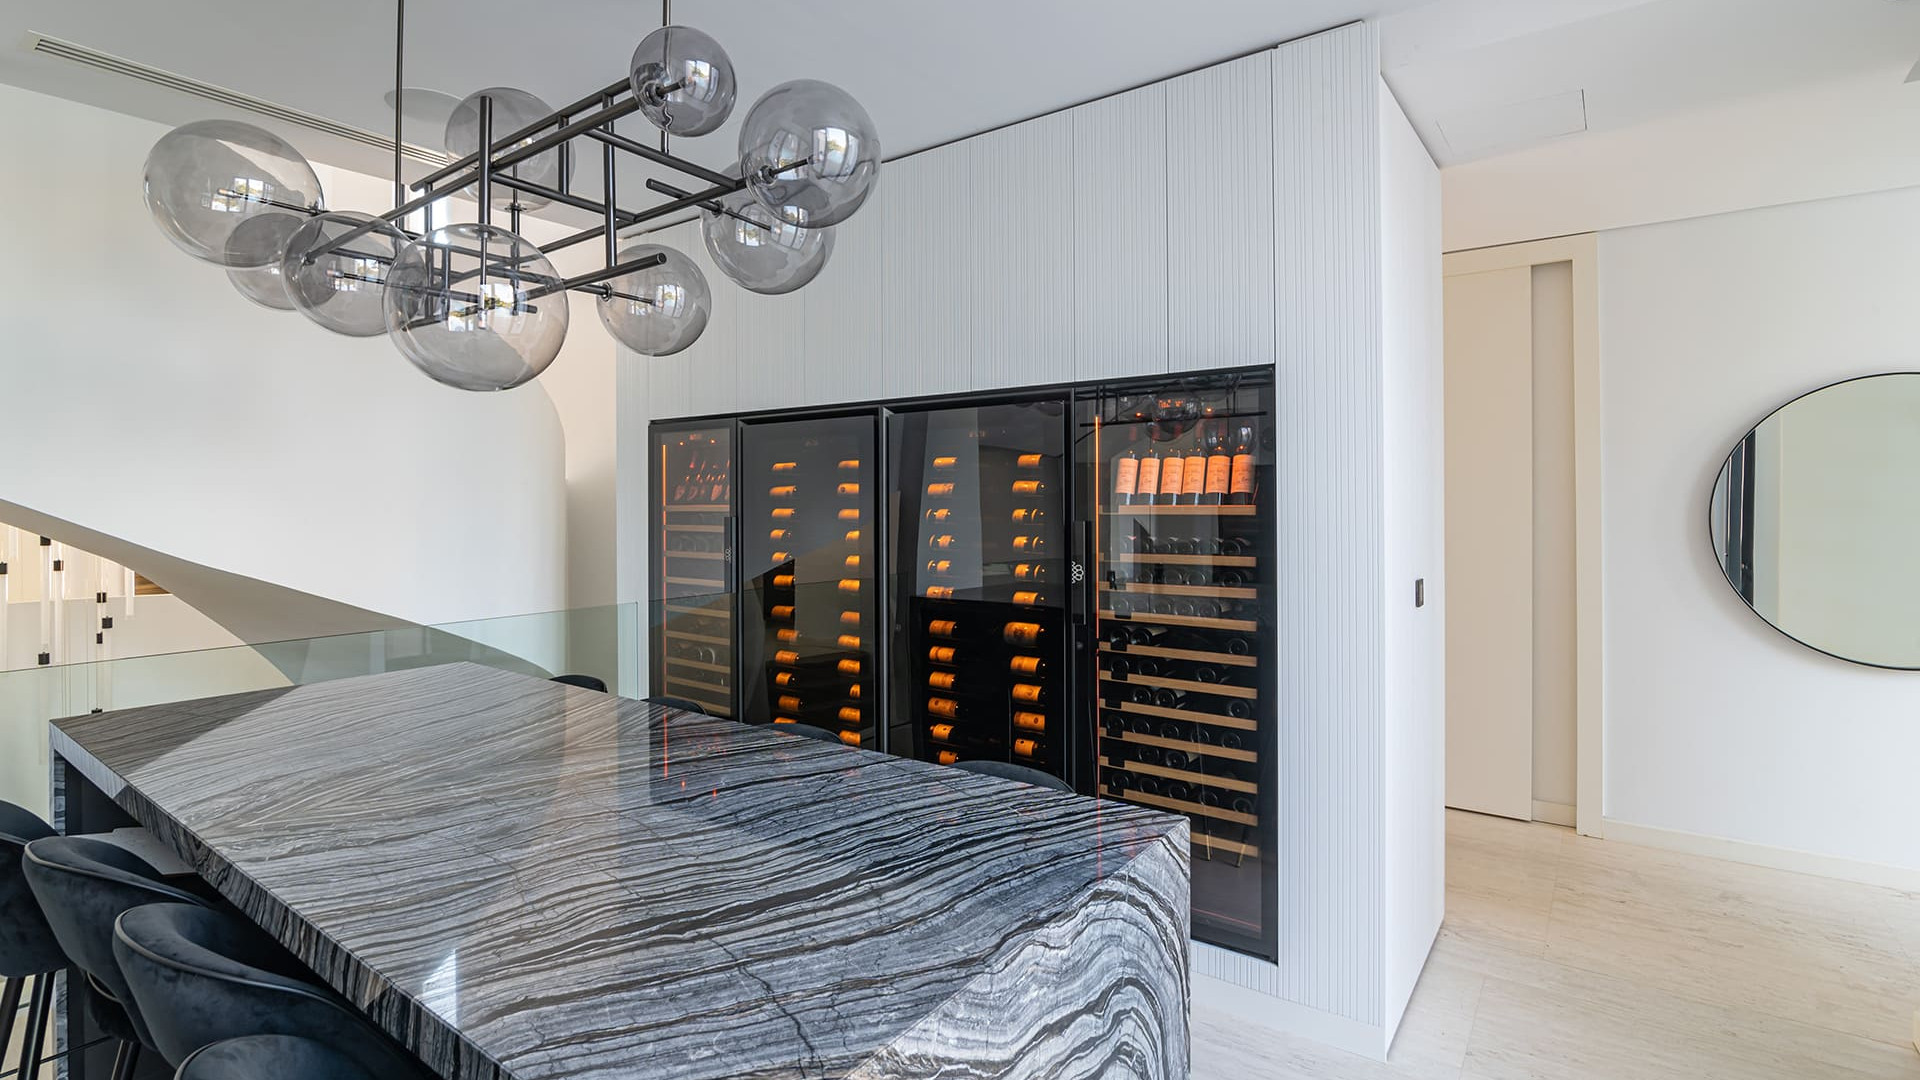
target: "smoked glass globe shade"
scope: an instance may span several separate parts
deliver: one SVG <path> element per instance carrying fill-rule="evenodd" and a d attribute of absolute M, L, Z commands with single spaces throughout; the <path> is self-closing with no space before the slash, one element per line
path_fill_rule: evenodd
<path fill-rule="evenodd" d="M 449 152 L 460 158 L 479 151 L 480 100 L 484 97 L 492 98 L 492 140 L 497 141 L 551 114 L 553 108 L 529 92 L 509 87 L 491 87 L 471 93 L 452 110 L 445 131 L 445 144 Z M 563 143 L 496 172 L 490 200 L 494 207 L 505 208 L 517 202 L 526 210 L 536 210 L 548 206 L 551 200 L 541 195 L 518 191 L 498 181 L 501 175 L 556 189 L 560 186 L 562 155 L 570 152 L 569 144 Z M 523 147 L 558 127 L 557 122 L 553 127 L 532 134 L 515 144 Z M 477 195 L 472 185 L 467 190 L 468 195 Z"/>
<path fill-rule="evenodd" d="M 436 231 L 401 247 L 388 274 L 383 299 L 388 334 L 402 354 L 434 380 L 465 390 L 500 390 L 516 387 L 538 376 L 551 364 L 566 337 L 569 315 L 569 302 L 552 263 L 532 244 L 504 228 L 475 224 L 457 224 Z"/>
<path fill-rule="evenodd" d="M 291 310 L 294 306 L 282 274 L 282 255 L 289 240 L 307 220 L 297 215 L 277 212 L 252 216 L 240 224 L 229 237 L 228 246 L 232 268 L 227 271 L 227 276 L 236 289 L 250 301 L 273 310 Z"/>
<path fill-rule="evenodd" d="M 653 244 L 637 244 L 618 253 L 622 264 L 658 253 L 666 258 L 662 264 L 609 280 L 610 294 L 598 301 L 598 313 L 603 324 L 622 344 L 644 355 L 658 357 L 678 353 L 697 340 L 707 325 L 711 307 L 710 287 L 704 275 L 689 257 L 675 249 Z"/>
<path fill-rule="evenodd" d="M 390 223 L 359 212 L 332 212 L 309 219 L 288 239 L 280 269 L 289 299 L 300 312 L 325 329 L 348 336 L 367 337 L 387 332 L 382 292 L 398 248 L 409 239 Z M 335 247 L 340 238 L 371 221 L 374 227 Z"/>
<path fill-rule="evenodd" d="M 738 147 L 744 177 L 757 199 L 790 224 L 819 229 L 842 222 L 858 210 L 877 182 L 883 152 L 873 123 L 859 103 L 840 88 L 826 82 L 805 79 L 779 84 L 760 98 L 749 111 L 740 131 Z"/>
<path fill-rule="evenodd" d="M 236 229 L 249 219 L 269 214 L 306 215 L 324 208 L 320 183 L 308 160 L 283 139 L 254 125 L 224 120 L 194 121 L 171 131 L 155 143 L 144 165 L 144 198 L 153 219 L 170 241 L 194 258 L 226 267 L 263 265 L 232 261 L 238 258 L 269 257 L 257 243 L 247 243 L 233 249 L 228 243 Z"/>
<path fill-rule="evenodd" d="M 805 228 L 787 222 L 744 190 L 720 200 L 721 213 L 702 212 L 703 240 L 716 265 L 731 279 L 752 292 L 774 295 L 795 291 L 810 282 L 825 265 L 835 242 L 832 228 Z"/>
<path fill-rule="evenodd" d="M 670 25 L 651 32 L 636 49 L 630 65 L 630 82 L 641 113 L 659 129 L 674 136 L 697 136 L 711 133 L 723 125 L 734 107 L 737 91 L 733 65 L 723 48 L 710 36 L 694 28 Z"/>

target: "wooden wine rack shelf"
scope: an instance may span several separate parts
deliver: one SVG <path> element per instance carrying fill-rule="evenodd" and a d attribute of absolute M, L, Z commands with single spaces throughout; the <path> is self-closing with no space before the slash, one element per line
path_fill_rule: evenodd
<path fill-rule="evenodd" d="M 1205 847 L 1207 854 L 1196 857 L 1209 858 L 1215 853 L 1223 853 L 1235 855 L 1245 858 L 1257 858 L 1259 854 L 1258 845 L 1231 841 L 1211 837 L 1202 832 L 1195 832 L 1191 838 L 1192 846 L 1197 849 Z"/>
<path fill-rule="evenodd" d="M 1102 682 L 1118 685 L 1140 685 L 1216 696 L 1252 700 L 1258 697 L 1256 688 L 1155 676 L 1129 675 L 1124 678 L 1113 677 L 1107 669 L 1101 669 Z"/>
<path fill-rule="evenodd" d="M 1150 775 L 1166 779 L 1173 779 L 1246 794 L 1257 794 L 1258 786 L 1251 782 L 1232 777 L 1214 776 L 1189 770 L 1175 769 L 1137 761 L 1128 761 L 1119 763 L 1109 763 L 1106 767 L 1123 769 L 1128 772 Z"/>
<path fill-rule="evenodd" d="M 1254 827 L 1258 827 L 1258 818 L 1253 815 L 1243 814 L 1224 808 L 1210 807 L 1197 803 L 1148 794 L 1137 790 L 1118 792 L 1103 784 L 1100 791 L 1109 797 L 1189 814 L 1208 817 Z"/>
<path fill-rule="evenodd" d="M 663 553 L 668 556 L 680 558 L 700 560 L 716 561 L 724 559 L 724 553 L 717 552 L 674 550 L 669 549 Z"/>
<path fill-rule="evenodd" d="M 1166 505 L 1154 506 L 1144 505 L 1113 508 L 1101 511 L 1106 516 L 1184 516 L 1248 517 L 1256 515 L 1257 507 L 1249 504 L 1228 505 Z"/>
<path fill-rule="evenodd" d="M 731 506 L 724 504 L 674 504 L 661 506 L 664 512 L 714 513 L 731 513 Z"/>
<path fill-rule="evenodd" d="M 1100 739 L 1129 744 L 1135 744 L 1165 749 L 1175 749 L 1193 755 L 1201 755 L 1254 764 L 1258 759 L 1256 752 L 1244 749 L 1231 749 L 1214 745 L 1131 732 L 1125 732 L 1118 735 L 1101 733 Z"/>
<path fill-rule="evenodd" d="M 1102 583 L 1098 591 L 1105 593 L 1132 593 L 1244 600 L 1258 600 L 1258 590 L 1252 587 L 1206 586 L 1147 583 L 1131 583 L 1118 587 Z"/>
<path fill-rule="evenodd" d="M 662 680 L 666 685 L 675 689 L 673 696 L 682 697 L 722 711 L 715 714 L 724 716 L 730 713 L 731 706 L 723 701 L 716 700 L 711 696 L 716 689 L 712 684 L 679 678 L 669 674 Z"/>
<path fill-rule="evenodd" d="M 715 591 L 721 590 L 725 583 L 717 579 L 710 579 L 673 576 L 664 577 L 665 584 L 710 588 Z"/>
<path fill-rule="evenodd" d="M 1121 702 L 1114 705 L 1103 706 L 1111 710 L 1208 724 L 1214 726 L 1246 731 L 1257 731 L 1258 727 L 1256 720 L 1129 702 Z"/>
<path fill-rule="evenodd" d="M 1257 630 L 1258 624 L 1253 620 L 1234 619 L 1141 612 L 1128 615 L 1117 615 L 1109 610 L 1103 609 L 1098 612 L 1100 618 L 1137 622 L 1146 624 L 1183 626 L 1252 632 Z"/>
<path fill-rule="evenodd" d="M 1245 568 L 1257 567 L 1258 559 L 1254 556 L 1239 556 L 1192 554 L 1117 553 L 1103 557 L 1108 561 L 1119 563 L 1145 563 Z"/>
<path fill-rule="evenodd" d="M 676 630 L 663 630 L 663 636 L 669 639 L 679 640 L 731 647 L 731 643 L 729 639 L 716 636 L 695 634 Z"/>
<path fill-rule="evenodd" d="M 668 524 L 663 526 L 664 530 L 668 532 L 716 533 L 724 532 L 724 526 L 717 524 Z"/>
<path fill-rule="evenodd" d="M 1213 662 L 1235 667 L 1257 667 L 1258 657 L 1197 650 L 1192 650 L 1146 645 L 1129 645 L 1123 648 L 1116 648 L 1104 642 L 1098 651 L 1106 654 L 1124 656 L 1146 656 L 1169 659 Z"/>
<path fill-rule="evenodd" d="M 695 607 L 668 603 L 664 605 L 666 612 L 714 618 L 730 618 L 730 611 L 724 608 L 704 607 Z"/>
<path fill-rule="evenodd" d="M 686 668 L 720 674 L 731 674 L 731 670 L 728 666 L 676 657 L 666 657 L 666 663 Z"/>

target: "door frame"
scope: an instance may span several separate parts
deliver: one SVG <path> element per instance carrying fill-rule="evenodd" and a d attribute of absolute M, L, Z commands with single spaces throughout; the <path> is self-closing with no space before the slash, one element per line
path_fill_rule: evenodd
<path fill-rule="evenodd" d="M 1601 403 L 1597 237 L 1591 233 L 1447 253 L 1443 257 L 1443 277 L 1567 262 L 1572 267 L 1575 551 L 1575 619 L 1576 829 L 1580 835 L 1602 837 L 1604 736 L 1602 545 L 1601 518 L 1602 506 Z"/>

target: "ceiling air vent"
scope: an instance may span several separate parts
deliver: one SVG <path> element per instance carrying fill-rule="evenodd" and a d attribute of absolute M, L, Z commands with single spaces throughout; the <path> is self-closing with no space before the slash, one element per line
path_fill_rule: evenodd
<path fill-rule="evenodd" d="M 111 74 L 136 80 L 286 123 L 296 125 L 392 153 L 393 138 L 221 87 L 151 67 L 43 34 L 29 33 L 29 41 L 32 52 L 88 66 Z M 407 142 L 402 148 L 404 155 L 418 162 L 441 167 L 452 160 L 447 154 Z"/>

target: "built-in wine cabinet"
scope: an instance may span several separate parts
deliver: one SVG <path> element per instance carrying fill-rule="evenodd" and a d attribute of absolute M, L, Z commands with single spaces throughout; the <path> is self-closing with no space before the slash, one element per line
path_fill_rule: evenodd
<path fill-rule="evenodd" d="M 1270 369 L 969 399 L 751 417 L 654 427 L 661 471 L 654 601 L 656 692 L 692 699 L 719 716 L 826 728 L 848 744 L 947 765 L 972 760 L 1018 763 L 1065 779 L 1082 792 L 1187 815 L 1192 827 L 1193 928 L 1197 938 L 1269 958 L 1276 956 L 1276 718 L 1274 696 L 1275 558 L 1273 388 Z"/>

